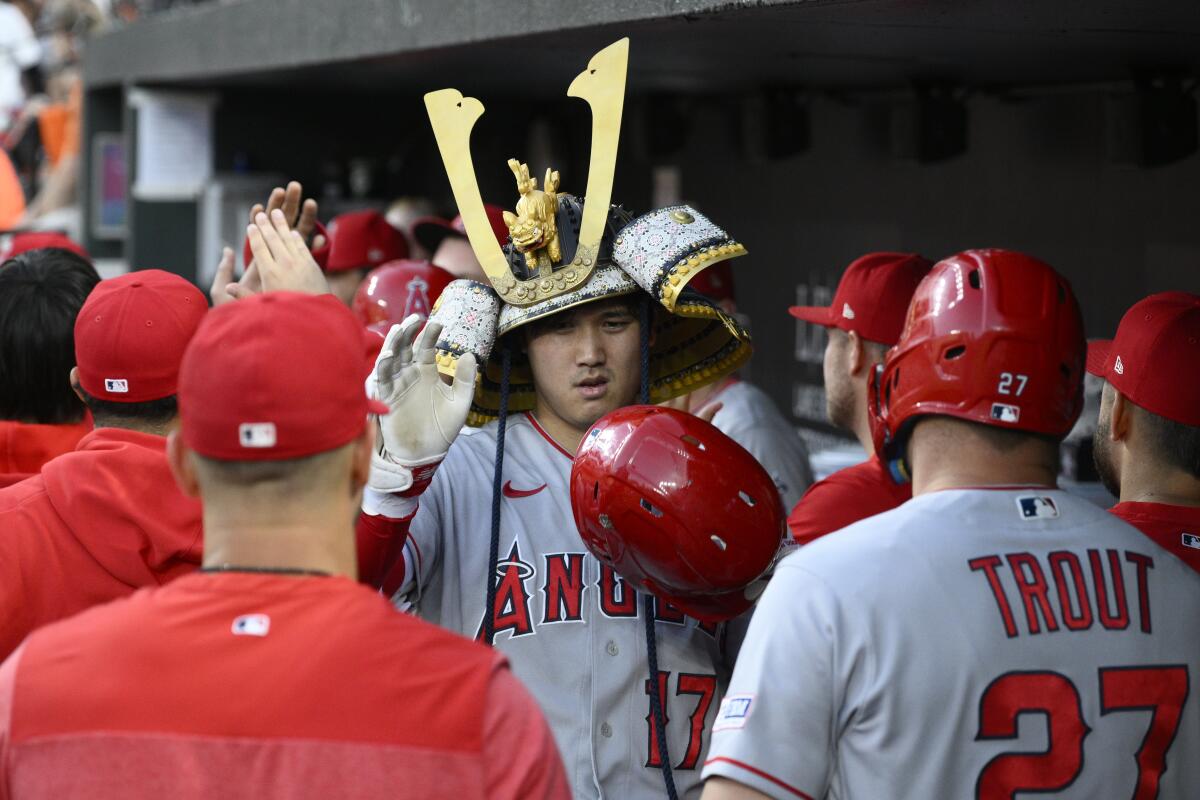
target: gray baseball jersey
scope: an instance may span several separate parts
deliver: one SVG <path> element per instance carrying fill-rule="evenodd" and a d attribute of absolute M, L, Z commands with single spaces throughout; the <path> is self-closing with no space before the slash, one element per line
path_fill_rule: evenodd
<path fill-rule="evenodd" d="M 1186 798 L 1200 790 L 1200 700 L 1189 688 L 1200 667 L 1200 577 L 1148 538 L 1085 500 L 1048 489 L 978 489 L 934 492 L 812 543 L 784 560 L 760 601 L 718 718 L 704 775 L 723 775 L 777 798 L 1022 798 L 1049 792 L 1056 798 Z"/>
<path fill-rule="evenodd" d="M 711 419 L 715 426 L 751 453 L 769 473 L 779 489 L 785 513 L 794 507 L 813 480 L 807 447 L 794 428 L 778 409 L 768 395 L 756 386 L 744 381 L 735 381 L 711 398 L 709 402 L 721 402 L 723 407 Z"/>
<path fill-rule="evenodd" d="M 504 486 L 495 623 L 495 643 L 540 704 L 554 732 L 575 798 L 661 798 L 665 791 L 651 731 L 650 697 L 642 602 L 636 593 L 586 551 L 573 521 L 568 484 L 573 455 L 554 443 L 529 414 L 509 418 L 503 474 Z M 409 600 L 420 617 L 471 637 L 481 637 L 491 518 L 491 500 L 496 426 L 493 422 L 476 434 L 456 440 L 420 502 L 405 551 L 407 575 L 399 596 Z M 729 675 L 721 654 L 722 626 L 703 626 L 662 603 L 656 613 L 659 690 L 666 702 L 668 747 L 680 797 L 698 797 L 708 731 Z"/>

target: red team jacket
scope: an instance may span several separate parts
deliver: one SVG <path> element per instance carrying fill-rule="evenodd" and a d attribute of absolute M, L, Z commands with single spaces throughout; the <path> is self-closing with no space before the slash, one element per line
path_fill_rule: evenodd
<path fill-rule="evenodd" d="M 60 455 L 74 450 L 82 438 L 93 429 L 90 415 L 78 424 L 52 425 L 26 424 L 0 419 L 0 488 L 11 485 L 37 474 L 45 463 Z"/>
<path fill-rule="evenodd" d="M 876 454 L 864 462 L 838 471 L 812 485 L 805 493 L 790 514 L 786 523 L 793 537 L 799 544 L 807 544 L 825 535 L 841 529 L 861 520 L 895 508 L 912 498 L 911 483 L 897 484 Z"/>
<path fill-rule="evenodd" d="M 84 796 L 93 800 L 181 798 L 451 798 L 568 798 L 568 789 L 552 736 L 537 707 L 498 653 L 396 611 L 384 598 L 347 578 L 231 573 L 197 573 L 36 631 L 0 669 L 0 800 Z"/>
<path fill-rule="evenodd" d="M 1200 507 L 1188 507 L 1155 503 L 1123 502 L 1111 507 L 1110 512 L 1135 527 L 1162 547 L 1177 556 L 1195 571 L 1200 572 Z"/>
<path fill-rule="evenodd" d="M 178 492 L 164 456 L 166 438 L 120 429 L 102 427 L 82 438 L 76 451 L 59 457 L 44 466 L 41 474 L 0 491 L 0 660 L 7 656 L 32 629 L 127 594 L 142 586 L 158 586 L 199 567 L 202 549 L 200 504 Z"/>

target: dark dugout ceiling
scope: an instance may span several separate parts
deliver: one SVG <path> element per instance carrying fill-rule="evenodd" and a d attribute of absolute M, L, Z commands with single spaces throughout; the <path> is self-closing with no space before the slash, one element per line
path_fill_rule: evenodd
<path fill-rule="evenodd" d="M 919 81 L 946 81 L 981 86 L 1030 85 L 1124 80 L 1139 74 L 1200 74 L 1200 0 L 764 0 L 760 2 L 699 0 L 341 0 L 321 4 L 300 0 L 235 0 L 172 12 L 108 34 L 90 43 L 85 74 L 90 87 L 127 83 L 208 86 L 308 85 L 315 90 L 418 92 L 452 85 L 469 94 L 560 95 L 593 51 L 621 36 L 631 36 L 630 88 L 634 91 L 714 92 L 771 84 L 801 84 L 818 87 L 888 87 Z"/>

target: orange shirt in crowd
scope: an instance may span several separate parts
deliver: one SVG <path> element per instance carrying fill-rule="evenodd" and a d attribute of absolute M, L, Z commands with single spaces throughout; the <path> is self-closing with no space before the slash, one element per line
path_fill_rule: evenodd
<path fill-rule="evenodd" d="M 0 230 L 15 228 L 24 215 L 26 208 L 26 202 L 23 190 L 15 170 L 7 153 L 0 147 Z"/>
<path fill-rule="evenodd" d="M 790 514 L 787 523 L 793 537 L 799 544 L 805 544 L 861 520 L 891 510 L 912 498 L 911 483 L 896 483 L 879 457 L 873 455 L 864 462 L 838 471 L 812 485 L 805 493 Z"/>
<path fill-rule="evenodd" d="M 0 489 L 26 479 L 39 472 L 44 464 L 62 454 L 73 451 L 84 436 L 92 430 L 93 424 L 89 413 L 80 423 L 58 425 L 26 424 L 0 419 Z"/>
<path fill-rule="evenodd" d="M 1110 512 L 1138 529 L 1165 549 L 1176 555 L 1193 569 L 1200 573 L 1200 507 L 1193 507 L 1141 502 L 1123 502 L 1111 507 Z"/>
<path fill-rule="evenodd" d="M 37 476 L 0 490 L 0 659 L 6 657 L 32 629 L 128 594 L 143 586 L 157 586 L 198 568 L 202 552 L 201 509 L 197 501 L 182 494 L 176 486 L 165 458 L 166 438 L 117 428 L 99 428 L 83 437 L 76 450 L 49 461 Z"/>
<path fill-rule="evenodd" d="M 93 800 L 181 798 L 449 798 L 569 798 L 569 790 L 552 735 L 538 707 L 510 671 L 503 655 L 395 610 L 382 596 L 348 579 L 226 572 L 196 574 L 87 612 L 34 633 L 0 669 L 0 800 L 51 797 L 87 797 Z"/>

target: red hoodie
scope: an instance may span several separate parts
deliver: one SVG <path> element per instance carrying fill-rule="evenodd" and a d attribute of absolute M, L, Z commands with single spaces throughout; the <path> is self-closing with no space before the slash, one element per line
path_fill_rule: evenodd
<path fill-rule="evenodd" d="M 79 441 L 94 428 L 89 414 L 81 423 L 56 425 L 27 424 L 6 420 L 0 420 L 0 487 L 5 487 L 37 474 L 45 463 L 76 448 Z"/>
<path fill-rule="evenodd" d="M 201 504 L 178 491 L 165 458 L 166 438 L 117 428 L 99 428 L 81 439 L 77 449 L 48 462 L 38 475 L 0 491 L 0 660 L 6 657 L 32 629 L 96 605 L 130 594 L 140 587 L 159 585 L 196 569 L 202 560 Z"/>

